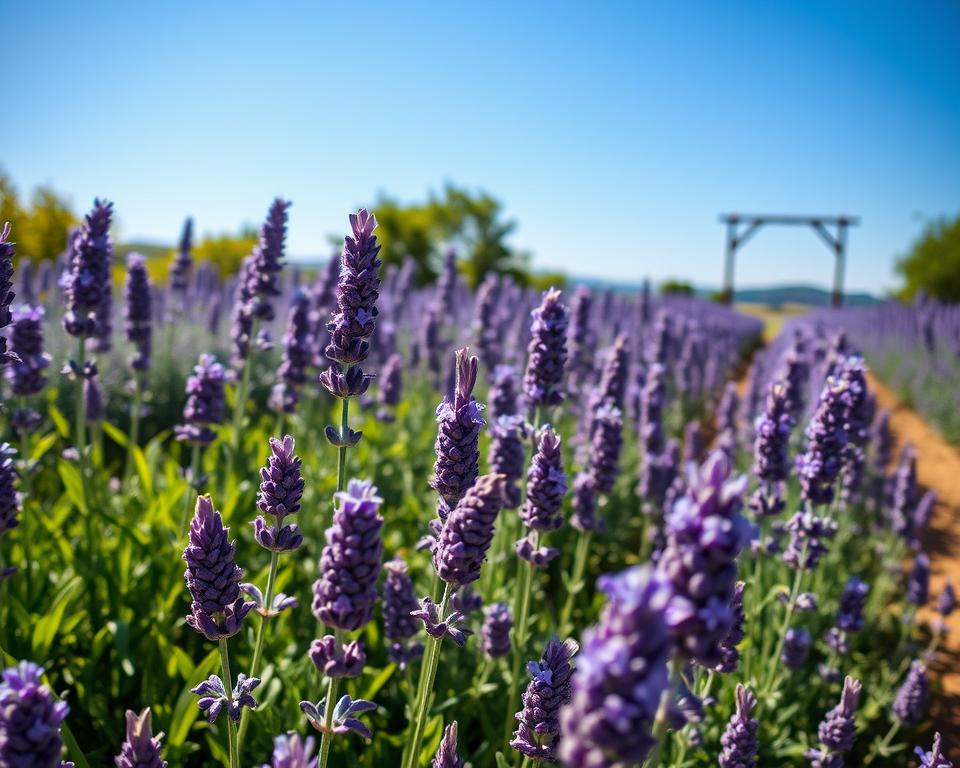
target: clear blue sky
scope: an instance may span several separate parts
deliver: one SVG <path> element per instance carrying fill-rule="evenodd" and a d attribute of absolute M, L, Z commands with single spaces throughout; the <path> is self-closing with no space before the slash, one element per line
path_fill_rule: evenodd
<path fill-rule="evenodd" d="M 186 214 L 193 214 L 201 231 L 227 230 L 261 218 L 275 193 L 292 198 L 290 251 L 300 255 L 326 254 L 328 234 L 344 232 L 347 212 L 385 192 L 406 200 L 420 199 L 447 180 L 492 192 L 521 224 L 514 242 L 534 253 L 536 266 L 624 279 L 682 277 L 704 284 L 720 283 L 723 232 L 716 215 L 723 210 L 860 214 L 864 222 L 851 236 L 849 287 L 881 290 L 894 284 L 893 263 L 929 217 L 960 212 L 960 6 L 955 2 L 788 2 L 460 3 L 46 2 L 1 0 L 0 13 L 4 116 L 0 123 L 0 161 L 22 189 L 50 182 L 83 209 L 97 194 L 115 200 L 123 236 L 173 241 Z M 737 273 L 741 285 L 794 280 L 829 283 L 833 260 L 811 231 L 763 231 L 743 252 Z"/>

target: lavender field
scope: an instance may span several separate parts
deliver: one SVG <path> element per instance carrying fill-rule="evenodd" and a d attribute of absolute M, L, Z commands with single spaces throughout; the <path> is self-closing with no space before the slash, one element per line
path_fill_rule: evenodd
<path fill-rule="evenodd" d="M 862 353 L 884 379 L 923 357 L 929 376 L 910 397 L 956 438 L 955 406 L 930 399 L 956 371 L 956 310 L 936 305 L 817 314 L 789 323 L 774 342 L 762 348 L 760 321 L 703 300 L 567 288 L 539 292 L 491 272 L 471 291 L 450 251 L 436 282 L 421 282 L 413 263 L 382 265 L 374 210 L 349 215 L 341 253 L 315 275 L 285 263 L 289 203 L 276 199 L 240 272 L 225 279 L 192 254 L 191 228 L 185 229 L 165 283 L 154 281 L 143 256 L 129 254 L 122 286 L 114 282 L 113 205 L 97 200 L 56 265 L 16 258 L 17 232 L 5 227 L 0 242 L 4 438 L 0 506 L 0 766 L 272 766 L 276 768 L 563 765 L 578 768 L 657 766 L 949 766 L 948 745 L 929 727 L 946 618 L 955 609 L 952 587 L 931 595 L 929 559 L 921 543 L 935 500 L 917 484 L 914 453 L 893 454 L 887 414 L 874 405 Z"/>

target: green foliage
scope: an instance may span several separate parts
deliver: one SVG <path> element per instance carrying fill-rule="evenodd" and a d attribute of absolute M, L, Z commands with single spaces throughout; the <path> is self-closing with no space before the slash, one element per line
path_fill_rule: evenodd
<path fill-rule="evenodd" d="M 951 220 L 943 219 L 928 224 L 921 236 L 913 245 L 909 253 L 898 261 L 897 270 L 906 281 L 898 295 L 905 300 L 912 300 L 918 291 L 923 290 L 930 296 L 948 302 L 960 302 L 960 214 Z"/>
<path fill-rule="evenodd" d="M 399 263 L 409 254 L 418 266 L 418 279 L 422 285 L 436 279 L 443 257 L 442 247 L 454 247 L 458 251 L 460 268 L 471 287 L 476 287 L 487 273 L 509 274 L 523 284 L 530 284 L 530 277 L 527 272 L 528 256 L 512 248 L 507 241 L 517 226 L 515 221 L 504 219 L 501 203 L 485 192 L 474 192 L 448 184 L 440 197 L 432 194 L 425 203 L 403 204 L 387 196 L 381 197 L 373 206 L 379 225 L 378 234 L 383 244 L 381 255 L 385 263 Z"/>
<path fill-rule="evenodd" d="M 662 295 L 681 295 L 692 296 L 694 293 L 694 289 L 691 283 L 675 279 L 670 279 L 661 284 L 659 290 Z"/>
<path fill-rule="evenodd" d="M 17 244 L 17 257 L 28 257 L 33 261 L 56 260 L 65 250 L 69 232 L 79 221 L 68 202 L 50 187 L 42 186 L 34 189 L 27 207 L 21 204 L 17 191 L 8 175 L 0 169 L 0 225 L 8 220 L 12 226 L 12 237 Z"/>

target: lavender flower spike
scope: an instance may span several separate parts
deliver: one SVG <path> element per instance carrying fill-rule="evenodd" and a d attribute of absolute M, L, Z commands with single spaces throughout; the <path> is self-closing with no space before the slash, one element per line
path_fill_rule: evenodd
<path fill-rule="evenodd" d="M 15 252 L 14 244 L 9 239 L 11 228 L 10 222 L 5 222 L 0 229 L 0 329 L 9 325 L 13 319 L 9 308 L 16 295 L 12 290 L 13 272 L 13 259 Z M 0 367 L 17 361 L 17 356 L 7 350 L 7 337 L 0 337 Z"/>
<path fill-rule="evenodd" d="M 62 746 L 60 727 L 69 712 L 69 706 L 64 701 L 57 701 L 53 693 L 42 681 L 43 669 L 32 662 L 22 661 L 18 665 L 5 670 L 0 681 L 0 765 L 33 768 L 55 768 L 59 765 Z"/>
<path fill-rule="evenodd" d="M 152 730 L 150 707 L 138 714 L 128 709 L 126 713 L 126 738 L 122 745 L 120 754 L 116 756 L 114 760 L 116 768 L 166 768 L 168 764 L 161 759 L 161 747 L 160 742 L 162 734 L 154 738 Z"/>
<path fill-rule="evenodd" d="M 840 701 L 837 706 L 830 710 L 818 727 L 818 737 L 822 747 L 809 750 L 806 755 L 813 768 L 841 768 L 843 761 L 842 755 L 852 749 L 856 736 L 855 714 L 861 691 L 861 683 L 850 676 L 845 678 Z"/>
<path fill-rule="evenodd" d="M 401 670 L 421 655 L 424 649 L 422 644 L 416 643 L 408 646 L 408 641 L 417 634 L 418 624 L 411 614 L 419 608 L 413 589 L 413 583 L 408 571 L 406 562 L 398 558 L 385 563 L 386 577 L 384 586 L 383 605 L 384 634 L 391 643 L 387 651 L 388 658 L 399 666 Z"/>
<path fill-rule="evenodd" d="M 295 732 L 291 731 L 286 734 L 275 737 L 273 753 L 269 764 L 263 764 L 260 768 L 316 768 L 318 760 L 314 753 L 316 747 L 314 738 L 310 736 L 305 739 Z"/>
<path fill-rule="evenodd" d="M 464 760 L 457 752 L 458 730 L 457 722 L 453 720 L 445 729 L 442 739 L 435 755 L 431 763 L 431 768 L 464 768 Z"/>
<path fill-rule="evenodd" d="M 86 338 L 98 333 L 99 312 L 109 291 L 109 265 L 112 253 L 109 231 L 113 212 L 111 203 L 95 200 L 93 209 L 86 217 L 70 243 L 70 266 L 66 287 L 67 309 L 63 319 L 64 329 L 72 336 Z"/>
<path fill-rule="evenodd" d="M 915 754 L 919 757 L 920 761 L 918 768 L 953 768 L 953 765 L 944 751 L 942 751 L 941 737 L 940 733 L 936 733 L 933 742 L 932 750 L 928 752 L 920 747 L 915 747 Z"/>
<path fill-rule="evenodd" d="M 914 660 L 911 664 L 909 671 L 894 700 L 892 708 L 894 714 L 903 724 L 912 725 L 917 723 L 923 715 L 927 701 L 929 684 L 926 674 L 926 668 L 922 661 Z"/>
<path fill-rule="evenodd" d="M 736 687 L 736 710 L 729 722 L 721 738 L 722 751 L 719 756 L 719 768 L 754 768 L 757 763 L 757 753 L 760 745 L 757 736 L 759 721 L 751 715 L 756 704 L 756 697 L 739 682 Z"/>
<path fill-rule="evenodd" d="M 324 353 L 333 363 L 320 377 L 321 383 L 334 395 L 340 397 L 359 396 L 369 386 L 369 377 L 361 373 L 352 381 L 346 381 L 345 370 L 365 360 L 369 350 L 369 340 L 374 331 L 378 311 L 376 304 L 379 294 L 380 281 L 378 273 L 381 262 L 378 256 L 381 247 L 373 233 L 377 225 L 376 218 L 361 208 L 358 213 L 349 217 L 353 236 L 347 236 L 341 256 L 340 274 L 336 292 L 336 310 L 328 327 L 331 337 Z"/>
<path fill-rule="evenodd" d="M 677 501 L 667 519 L 667 544 L 658 565 L 677 591 L 666 618 L 678 644 L 680 656 L 712 668 L 723 662 L 722 644 L 736 621 L 732 606 L 737 580 L 736 558 L 751 536 L 751 527 L 740 513 L 747 482 L 746 476 L 732 477 L 733 466 L 725 452 L 716 449 L 699 470 L 691 464 L 686 495 Z"/>
<path fill-rule="evenodd" d="M 127 258 L 127 277 L 124 295 L 124 330 L 127 341 L 134 345 L 135 353 L 130 359 L 129 364 L 132 371 L 139 372 L 148 370 L 150 365 L 152 332 L 151 291 L 150 281 L 143 256 L 138 253 L 130 253 Z"/>
<path fill-rule="evenodd" d="M 308 380 L 307 369 L 311 364 L 313 353 L 313 344 L 309 298 L 303 290 L 298 290 L 293 299 L 289 311 L 286 331 L 283 337 L 283 350 L 281 362 L 277 372 L 278 383 L 274 386 L 270 399 L 270 406 L 275 412 L 294 413 L 298 401 L 300 387 Z"/>
<path fill-rule="evenodd" d="M 259 515 L 253 523 L 257 542 L 267 550 L 280 552 L 291 551 L 299 548 L 303 538 L 297 525 L 284 525 L 284 518 L 299 511 L 304 484 L 301 474 L 301 459 L 294 454 L 295 442 L 292 436 L 286 434 L 282 441 L 274 437 L 269 440 L 271 452 L 267 465 L 260 470 L 261 481 L 256 505 L 261 512 L 274 518 L 273 525 L 269 524 L 263 515 Z"/>
<path fill-rule="evenodd" d="M 330 627 L 347 631 L 357 630 L 370 621 L 377 596 L 376 583 L 380 572 L 383 546 L 381 531 L 383 519 L 378 512 L 383 500 L 378 496 L 376 487 L 367 481 L 351 480 L 346 491 L 337 493 L 335 498 L 340 503 L 334 513 L 332 525 L 326 531 L 326 544 L 321 554 L 320 569 L 321 576 L 314 584 L 313 612 L 318 620 Z"/>
<path fill-rule="evenodd" d="M 815 505 L 829 504 L 834 498 L 836 480 L 843 465 L 843 459 L 848 440 L 845 428 L 848 399 L 846 382 L 828 376 L 815 412 L 805 432 L 808 441 L 806 451 L 797 458 L 797 467 L 803 499 Z"/>
<path fill-rule="evenodd" d="M 456 351 L 456 382 L 452 399 L 445 397 L 436 410 L 438 429 L 435 445 L 436 457 L 431 487 L 439 493 L 438 514 L 441 520 L 455 507 L 479 475 L 479 430 L 485 423 L 481 414 L 484 407 L 477 402 L 473 395 L 478 369 L 478 358 L 470 356 L 467 347 Z"/>
<path fill-rule="evenodd" d="M 443 525 L 433 552 L 433 563 L 439 577 L 453 587 L 459 587 L 476 581 L 493 537 L 495 521 L 503 504 L 505 478 L 501 475 L 489 474 L 480 477 L 449 515 Z"/>
<path fill-rule="evenodd" d="M 554 548 L 536 548 L 536 533 L 553 531 L 561 527 L 563 522 L 562 509 L 563 499 L 567 490 L 567 478 L 563 468 L 560 438 L 548 424 L 541 429 L 538 438 L 538 449 L 532 460 L 527 475 L 527 494 L 520 512 L 520 516 L 530 533 L 524 538 L 517 542 L 515 547 L 519 556 L 538 567 L 543 567 L 560 552 Z"/>
<path fill-rule="evenodd" d="M 45 313 L 43 307 L 26 304 L 17 307 L 12 316 L 13 322 L 10 334 L 11 351 L 18 359 L 6 368 L 6 376 L 10 381 L 13 394 L 19 396 L 30 396 L 40 393 L 45 388 L 46 378 L 43 372 L 50 365 L 50 356 L 44 352 L 43 318 Z"/>
<path fill-rule="evenodd" d="M 192 259 L 191 255 L 193 236 L 193 219 L 188 217 L 184 223 L 176 253 L 170 271 L 170 287 L 173 292 L 185 293 L 189 285 L 189 276 L 192 265 Z"/>
<path fill-rule="evenodd" d="M 669 683 L 667 663 L 672 651 L 672 643 L 665 620 L 672 594 L 670 583 L 648 566 L 636 566 L 617 575 L 601 577 L 599 585 L 609 598 L 598 625 L 584 632 L 583 647 L 572 681 L 572 700 L 562 708 L 560 717 L 562 736 L 558 756 L 569 768 L 609 768 L 642 762 L 656 742 L 651 731 L 662 696 Z"/>
<path fill-rule="evenodd" d="M 560 303 L 560 291 L 552 288 L 544 293 L 540 306 L 532 312 L 531 339 L 528 348 L 528 359 L 523 381 L 523 391 L 531 408 L 549 408 L 560 404 L 563 399 L 563 377 L 567 354 L 566 347 L 566 337 L 568 321 L 566 307 Z"/>
<path fill-rule="evenodd" d="M 519 725 L 510 743 L 513 748 L 535 761 L 552 762 L 557 760 L 556 752 L 560 739 L 560 726 L 559 717 L 561 708 L 569 703 L 572 695 L 571 682 L 573 671 L 570 661 L 580 648 L 572 638 L 562 642 L 554 636 L 547 644 L 540 662 L 529 662 L 527 667 L 532 679 L 523 695 L 523 710 L 516 715 Z"/>
<path fill-rule="evenodd" d="M 224 420 L 226 408 L 224 389 L 226 375 L 223 367 L 211 354 L 202 354 L 186 384 L 187 400 L 184 410 L 184 419 L 188 423 L 174 427 L 177 441 L 208 445 L 216 438 L 216 434 L 209 426 L 221 424 Z"/>
<path fill-rule="evenodd" d="M 496 603 L 484 609 L 484 621 L 482 629 L 483 645 L 485 654 L 492 659 L 500 658 L 509 654 L 511 649 L 510 634 L 513 624 L 510 608 L 506 603 Z"/>
<path fill-rule="evenodd" d="M 499 416 L 488 429 L 491 439 L 487 460 L 491 471 L 502 475 L 506 478 L 504 507 L 512 509 L 519 507 L 523 498 L 518 483 L 522 477 L 526 458 L 527 438 L 530 429 L 524 418 L 518 415 Z"/>
<path fill-rule="evenodd" d="M 194 517 L 190 523 L 189 542 L 182 557 L 187 563 L 185 578 L 192 600 L 191 611 L 186 623 L 213 642 L 237 634 L 243 620 L 254 604 L 243 600 L 239 586 L 243 572 L 234 561 L 234 546 L 228 539 L 229 529 L 224 527 L 220 513 L 214 509 L 210 496 L 198 496 Z"/>

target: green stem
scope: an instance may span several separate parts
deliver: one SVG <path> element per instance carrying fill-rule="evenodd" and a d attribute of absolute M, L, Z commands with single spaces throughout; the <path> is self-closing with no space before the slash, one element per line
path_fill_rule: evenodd
<path fill-rule="evenodd" d="M 177 538 L 183 535 L 187 524 L 192 498 L 199 489 L 198 475 L 200 471 L 201 449 L 200 444 L 195 442 L 192 446 L 191 453 L 190 475 L 187 481 L 187 487 L 185 488 L 180 523 L 176 533 Z"/>
<path fill-rule="evenodd" d="M 583 588 L 583 577 L 587 558 L 589 553 L 592 535 L 592 531 L 585 531 L 580 534 L 577 543 L 570 577 L 567 583 L 567 597 L 561 614 L 560 625 L 560 637 L 565 638 L 572 629 L 570 622 L 574 602 Z"/>
<path fill-rule="evenodd" d="M 418 764 L 421 745 L 438 666 L 442 636 L 437 638 L 429 636 L 423 662 L 424 672 L 421 677 L 415 708 L 413 725 L 414 729 L 407 756 L 406 768 L 415 768 Z M 452 591 L 449 584 L 446 584 L 439 608 L 439 618 L 445 621 L 447 604 Z M 325 768 L 322 764 L 318 768 Z"/>
<path fill-rule="evenodd" d="M 865 761 L 865 765 L 870 765 L 877 756 L 885 757 L 891 742 L 899 730 L 901 722 L 895 718 L 890 728 L 880 743 L 876 748 L 872 748 Z"/>
<path fill-rule="evenodd" d="M 769 661 L 770 669 L 762 694 L 759 698 L 762 703 L 769 696 L 777 680 L 781 655 L 785 640 L 796 605 L 796 601 L 799 594 L 803 578 L 805 572 L 802 567 L 797 567 L 783 621 L 781 625 L 774 653 Z M 807 546 L 805 542 L 801 549 L 799 564 L 803 564 L 806 557 Z"/>
<path fill-rule="evenodd" d="M 133 447 L 139 445 L 139 434 L 141 403 L 142 398 L 141 377 L 137 371 L 134 376 L 134 386 L 131 415 L 129 438 L 123 480 L 123 487 L 127 489 L 133 470 Z"/>
<path fill-rule="evenodd" d="M 269 620 L 267 615 L 271 610 L 278 567 L 279 555 L 278 551 L 273 550 L 264 601 L 264 614 L 261 615 L 251 667 L 250 678 L 256 678 L 260 670 L 260 665 L 265 642 L 266 628 Z M 245 708 L 242 712 L 238 733 L 238 749 L 242 746 L 249 723 L 249 710 Z"/>
<path fill-rule="evenodd" d="M 343 491 L 346 484 L 346 471 L 347 445 L 343 444 L 338 448 L 338 456 L 337 492 Z M 341 442 L 345 441 L 348 434 L 349 398 L 341 398 L 341 410 L 340 433 Z"/>
<path fill-rule="evenodd" d="M 26 509 L 26 504 L 32 501 L 32 473 L 30 465 L 30 434 L 25 429 L 21 435 L 21 456 L 23 472 L 20 478 L 20 486 L 22 502 L 21 511 L 21 522 L 22 530 L 21 541 L 24 557 L 24 567 L 26 574 L 26 603 L 29 608 L 31 604 L 32 586 L 32 537 L 30 529 L 32 523 L 31 512 Z"/>
<path fill-rule="evenodd" d="M 86 412 L 84 392 L 84 370 L 86 359 L 85 339 L 81 337 L 78 341 L 78 376 L 76 396 L 76 447 L 78 454 L 78 466 L 81 478 L 81 499 L 84 516 L 86 542 L 87 568 L 91 582 L 88 586 L 88 593 L 90 601 L 90 618 L 96 628 L 99 624 L 99 602 L 96 596 L 96 575 L 95 560 L 97 556 L 97 549 L 95 541 L 96 532 L 90 505 L 86 432 Z"/>
<path fill-rule="evenodd" d="M 522 558 L 518 558 L 517 592 L 515 596 L 513 638 L 513 658 L 504 726 L 503 743 L 508 745 L 514 729 L 516 708 L 515 701 L 519 693 L 520 676 L 523 668 L 524 656 L 527 639 L 527 628 L 533 570 L 533 565 Z M 536 550 L 538 531 L 531 531 L 532 546 Z"/>
<path fill-rule="evenodd" d="M 229 656 L 226 638 L 221 638 L 219 641 L 223 679 L 224 684 L 228 697 L 232 700 L 233 682 L 230 669 Z M 230 768 L 239 768 L 240 764 L 238 747 L 235 729 L 236 727 L 231 717 L 226 717 L 227 726 L 228 746 L 230 764 Z"/>

